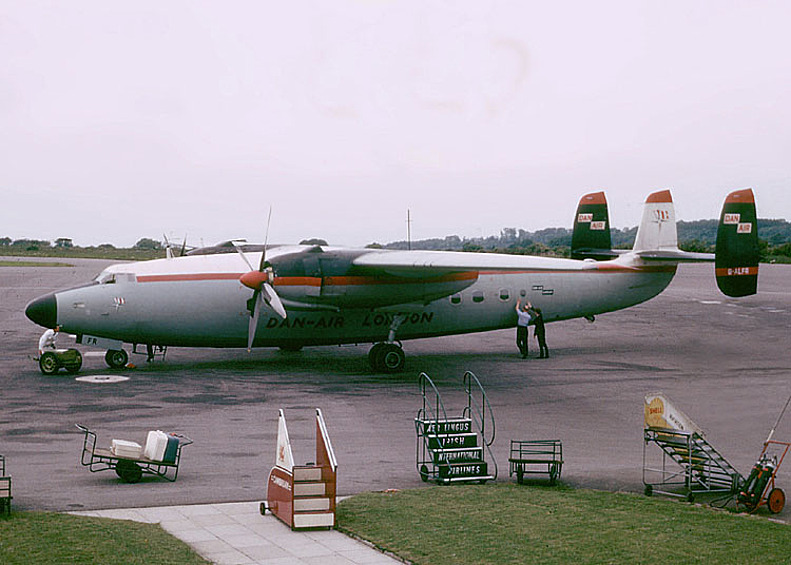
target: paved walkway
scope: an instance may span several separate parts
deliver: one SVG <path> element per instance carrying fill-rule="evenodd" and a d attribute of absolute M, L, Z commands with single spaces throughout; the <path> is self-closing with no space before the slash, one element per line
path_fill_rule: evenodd
<path fill-rule="evenodd" d="M 167 532 L 187 543 L 203 557 L 219 565 L 246 565 L 251 564 L 274 565 L 379 565 L 401 563 L 369 546 L 333 530 L 295 532 L 268 513 L 263 517 L 259 511 L 259 504 L 255 502 L 125 509 L 77 512 L 73 514 L 160 524 Z"/>

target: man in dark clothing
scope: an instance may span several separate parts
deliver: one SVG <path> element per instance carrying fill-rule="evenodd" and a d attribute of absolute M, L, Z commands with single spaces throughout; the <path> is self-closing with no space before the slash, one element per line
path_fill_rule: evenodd
<path fill-rule="evenodd" d="M 534 328 L 534 336 L 538 341 L 540 352 L 539 358 L 548 358 L 548 349 L 545 336 L 545 325 L 542 312 L 540 308 L 532 309 Z"/>
<path fill-rule="evenodd" d="M 528 340 L 529 331 L 528 327 L 532 319 L 532 315 L 529 311 L 530 306 L 530 302 L 526 302 L 523 308 L 521 304 L 521 299 L 517 299 L 516 310 L 518 318 L 517 323 L 517 332 L 516 341 L 522 357 L 524 360 L 528 355 Z"/>

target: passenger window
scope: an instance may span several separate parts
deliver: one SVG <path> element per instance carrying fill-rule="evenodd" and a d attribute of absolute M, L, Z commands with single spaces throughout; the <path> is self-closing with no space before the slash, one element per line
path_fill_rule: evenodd
<path fill-rule="evenodd" d="M 461 303 L 462 301 L 462 297 L 460 293 L 456 293 L 458 294 L 451 295 L 449 299 L 451 303 L 452 304 L 457 305 Z"/>
<path fill-rule="evenodd" d="M 484 296 L 483 292 L 479 291 L 475 291 L 472 295 L 472 299 L 474 303 L 479 303 L 484 301 Z"/>
<path fill-rule="evenodd" d="M 526 295 L 526 290 L 522 289 L 521 291 L 520 289 L 520 295 L 523 299 Z"/>
<path fill-rule="evenodd" d="M 510 291 L 507 289 L 501 289 L 499 293 L 499 297 L 501 301 L 508 301 L 510 298 Z"/>

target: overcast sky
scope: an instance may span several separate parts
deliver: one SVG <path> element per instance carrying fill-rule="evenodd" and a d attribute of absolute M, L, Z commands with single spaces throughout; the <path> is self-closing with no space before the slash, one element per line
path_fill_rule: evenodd
<path fill-rule="evenodd" d="M 637 226 L 646 194 L 670 187 L 679 219 L 717 218 L 723 197 L 733 189 L 755 188 L 760 217 L 791 218 L 791 2 L 706 1 L 601 2 L 320 0 L 315 2 L 71 1 L 0 0 L 0 237 L 73 238 L 76 244 L 131 246 L 141 237 L 184 236 L 197 245 L 237 237 L 263 241 L 269 207 L 273 207 L 270 241 L 287 243 L 315 236 L 343 246 L 406 239 L 406 209 L 411 210 L 413 238 L 495 235 L 503 228 L 570 227 L 577 202 L 584 193 L 606 190 L 614 227 Z"/>

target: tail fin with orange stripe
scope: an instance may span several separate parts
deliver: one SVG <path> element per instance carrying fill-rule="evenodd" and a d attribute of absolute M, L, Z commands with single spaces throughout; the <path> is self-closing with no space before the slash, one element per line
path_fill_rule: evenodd
<path fill-rule="evenodd" d="M 747 189 L 730 193 L 724 203 L 717 233 L 715 267 L 716 278 L 719 289 L 728 296 L 737 297 L 755 294 L 757 289 L 759 254 L 757 226 L 757 217 L 753 190 Z"/>

